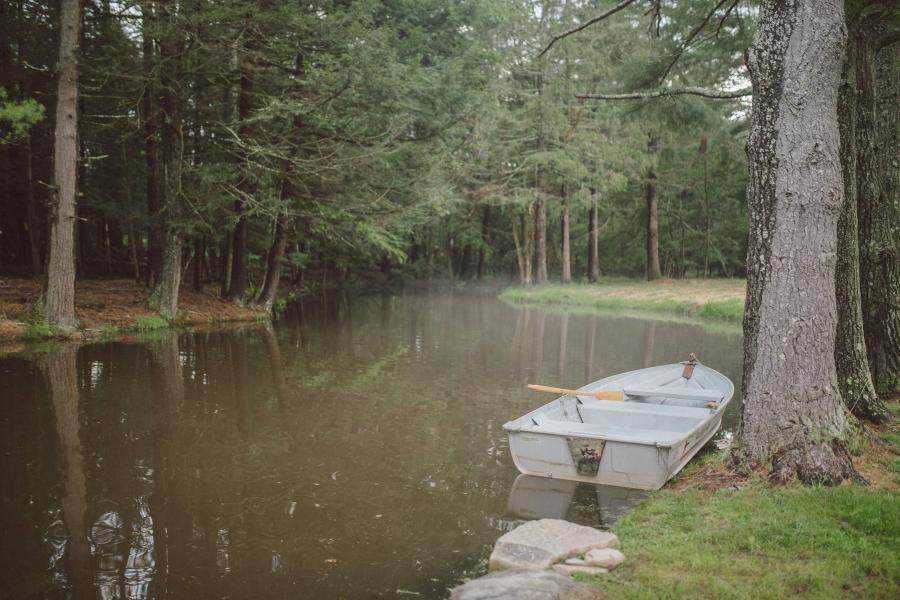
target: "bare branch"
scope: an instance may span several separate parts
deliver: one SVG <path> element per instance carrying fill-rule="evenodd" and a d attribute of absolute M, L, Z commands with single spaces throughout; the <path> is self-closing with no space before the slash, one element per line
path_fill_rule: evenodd
<path fill-rule="evenodd" d="M 564 38 L 579 32 L 594 24 L 598 23 L 619 11 L 634 3 L 637 0 L 625 0 L 614 6 L 604 13 L 570 30 L 554 36 L 544 49 L 538 55 L 538 59 L 548 52 L 555 43 Z"/>
<path fill-rule="evenodd" d="M 752 88 L 744 88 L 739 90 L 729 91 L 724 91 L 693 87 L 681 87 L 679 88 L 668 88 L 646 92 L 636 92 L 621 94 L 576 94 L 576 98 L 583 99 L 608 100 L 641 100 L 682 95 L 695 95 L 713 99 L 733 99 L 752 96 Z"/>

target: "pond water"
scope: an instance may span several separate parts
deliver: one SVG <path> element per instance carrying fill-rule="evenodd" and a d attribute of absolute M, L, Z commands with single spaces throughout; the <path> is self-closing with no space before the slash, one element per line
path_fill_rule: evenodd
<path fill-rule="evenodd" d="M 643 496 L 641 492 L 519 477 L 508 455 L 503 423 L 553 398 L 526 391 L 529 381 L 574 387 L 616 372 L 685 359 L 690 351 L 740 384 L 740 332 L 619 316 L 563 314 L 507 306 L 488 293 L 384 295 L 294 305 L 274 327 L 257 325 L 206 332 L 165 334 L 149 340 L 56 346 L 52 351 L 0 357 L 0 563 L 2 598 L 441 598 L 464 577 L 480 574 L 496 537 L 528 517 L 558 517 L 605 528 Z M 732 402 L 722 431 L 733 428 L 739 402 Z"/>

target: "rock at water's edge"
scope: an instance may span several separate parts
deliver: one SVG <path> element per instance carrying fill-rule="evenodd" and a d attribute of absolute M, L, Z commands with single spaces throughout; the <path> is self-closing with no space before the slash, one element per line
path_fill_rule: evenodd
<path fill-rule="evenodd" d="M 549 571 L 540 571 L 516 569 L 490 574 L 458 586 L 451 591 L 450 600 L 599 600 L 603 597 L 599 590 L 587 584 L 576 582 L 566 576 Z"/>
<path fill-rule="evenodd" d="M 497 571 L 507 569 L 522 569 L 543 570 L 548 569 L 554 564 L 570 557 L 583 554 L 593 549 L 618 546 L 618 537 L 611 533 L 557 519 L 542 519 L 528 522 L 507 533 L 497 540 L 489 560 L 489 571 Z"/>
<path fill-rule="evenodd" d="M 594 549 L 588 552 L 585 556 L 585 562 L 589 565 L 597 567 L 602 567 L 606 569 L 613 569 L 625 561 L 625 556 L 619 550 L 612 548 L 605 548 L 601 549 Z"/>

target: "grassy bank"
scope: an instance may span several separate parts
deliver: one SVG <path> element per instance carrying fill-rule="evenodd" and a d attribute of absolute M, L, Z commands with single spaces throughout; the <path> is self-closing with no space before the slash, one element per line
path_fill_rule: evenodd
<path fill-rule="evenodd" d="M 628 560 L 619 570 L 591 580 L 611 598 L 641 599 L 658 598 L 813 598 L 897 598 L 900 589 L 900 429 L 896 422 L 880 429 L 856 460 L 858 468 L 871 485 L 854 484 L 837 487 L 771 486 L 761 478 L 742 478 L 731 472 L 713 456 L 692 467 L 669 488 L 656 493 L 614 527 Z"/>
<path fill-rule="evenodd" d="M 630 279 L 608 278 L 597 284 L 553 284 L 524 287 L 510 287 L 503 291 L 500 298 L 513 304 L 581 308 L 595 308 L 619 310 L 637 310 L 661 314 L 720 320 L 737 324 L 742 320 L 746 285 L 744 280 L 732 279 L 714 279 L 660 280 L 652 282 Z"/>
<path fill-rule="evenodd" d="M 200 293 L 182 288 L 179 298 L 179 314 L 174 321 L 168 322 L 147 309 L 148 292 L 145 287 L 130 280 L 89 280 L 76 282 L 75 304 L 77 317 L 82 328 L 77 337 L 107 336 L 119 332 L 145 332 L 163 329 L 172 326 L 190 326 L 214 323 L 260 320 L 266 318 L 268 314 L 256 309 L 242 306 L 223 300 L 211 291 Z M 55 331 L 42 319 L 35 309 L 41 286 L 36 279 L 4 278 L 0 282 L 0 341 L 7 341 L 50 338 L 55 336 Z"/>

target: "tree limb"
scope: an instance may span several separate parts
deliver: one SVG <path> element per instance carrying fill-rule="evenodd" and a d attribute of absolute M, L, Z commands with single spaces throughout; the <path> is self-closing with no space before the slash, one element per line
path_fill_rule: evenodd
<path fill-rule="evenodd" d="M 712 17 L 728 0 L 719 0 L 715 6 L 709 11 L 704 19 L 691 31 L 677 50 L 659 77 L 659 81 L 664 81 L 672 69 L 684 52 L 691 44 L 695 38 L 706 26 Z"/>
<path fill-rule="evenodd" d="M 610 100 L 640 100 L 681 95 L 695 95 L 713 99 L 733 99 L 752 96 L 752 88 L 745 88 L 733 91 L 724 91 L 693 87 L 681 87 L 679 88 L 667 88 L 654 91 L 644 92 L 636 92 L 621 94 L 576 94 L 576 98 L 583 99 Z"/>
<path fill-rule="evenodd" d="M 594 24 L 598 23 L 619 11 L 634 3 L 637 0 L 624 0 L 597 17 L 591 19 L 576 27 L 553 37 L 544 49 L 538 55 L 538 59 L 548 52 L 555 43 L 564 38 L 579 32 Z"/>

